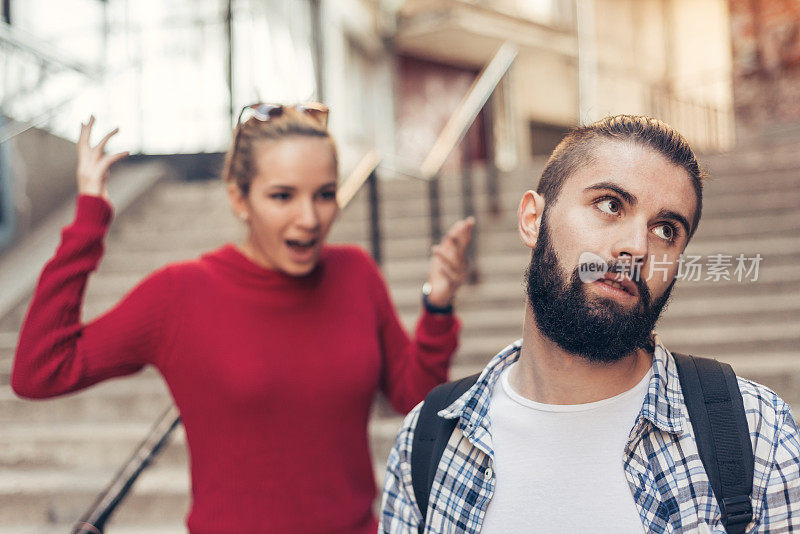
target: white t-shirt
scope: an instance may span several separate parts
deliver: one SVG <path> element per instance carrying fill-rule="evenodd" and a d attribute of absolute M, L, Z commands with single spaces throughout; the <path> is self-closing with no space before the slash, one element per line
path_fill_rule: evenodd
<path fill-rule="evenodd" d="M 493 391 L 489 408 L 496 480 L 495 493 L 488 507 L 481 534 L 509 534 L 526 532 L 547 533 L 587 533 L 642 534 L 644 529 L 623 469 L 624 448 L 643 404 L 652 370 L 633 388 L 616 396 L 592 403 L 573 405 L 548 405 L 529 400 L 514 392 L 509 383 L 509 371 L 516 363 L 503 370 Z"/>

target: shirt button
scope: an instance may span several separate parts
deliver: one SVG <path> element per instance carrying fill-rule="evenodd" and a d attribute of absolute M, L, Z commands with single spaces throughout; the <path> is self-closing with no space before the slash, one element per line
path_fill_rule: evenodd
<path fill-rule="evenodd" d="M 489 467 L 488 466 L 485 470 L 484 474 L 486 479 L 488 480 L 492 478 L 493 474 L 493 470 Z"/>

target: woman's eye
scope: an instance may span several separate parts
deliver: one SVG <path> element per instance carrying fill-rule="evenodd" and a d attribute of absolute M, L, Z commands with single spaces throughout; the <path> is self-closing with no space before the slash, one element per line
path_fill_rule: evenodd
<path fill-rule="evenodd" d="M 600 210 L 611 215 L 618 215 L 620 211 L 621 207 L 619 202 L 615 199 L 604 199 L 596 204 Z"/>
<path fill-rule="evenodd" d="M 270 198 L 277 200 L 282 200 L 280 201 L 288 200 L 290 197 L 289 193 L 283 192 L 277 192 L 279 193 L 274 193 L 270 194 Z"/>
<path fill-rule="evenodd" d="M 335 200 L 336 198 L 336 191 L 326 191 L 321 193 L 321 198 L 324 200 Z"/>
<path fill-rule="evenodd" d="M 657 236 L 669 242 L 675 241 L 676 232 L 673 226 L 669 224 L 664 224 L 657 226 L 654 230 Z"/>

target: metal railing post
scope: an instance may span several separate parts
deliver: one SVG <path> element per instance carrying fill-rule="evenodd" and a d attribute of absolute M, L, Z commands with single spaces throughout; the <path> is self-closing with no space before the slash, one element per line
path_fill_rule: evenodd
<path fill-rule="evenodd" d="M 442 238 L 440 195 L 439 186 L 439 173 L 429 178 L 428 185 L 429 215 L 430 219 L 430 225 L 431 245 L 437 244 Z"/>
<path fill-rule="evenodd" d="M 469 134 L 463 140 L 461 144 L 461 173 L 462 207 L 463 217 L 466 218 L 475 215 L 475 211 L 472 159 L 472 150 Z M 468 266 L 467 281 L 472 284 L 478 282 L 478 273 L 475 260 L 476 256 L 476 250 L 477 228 L 473 228 L 473 235 L 465 253 Z"/>
<path fill-rule="evenodd" d="M 368 178 L 369 197 L 370 209 L 370 235 L 372 255 L 376 263 L 380 266 L 383 258 L 382 249 L 382 234 L 380 226 L 380 201 L 378 179 L 377 172 L 373 169 Z"/>
<path fill-rule="evenodd" d="M 162 415 L 149 433 L 122 467 L 106 489 L 98 497 L 91 507 L 73 528 L 72 534 L 95 534 L 104 532 L 105 525 L 125 498 L 142 472 L 146 469 L 168 443 L 170 437 L 175 428 L 181 423 L 180 415 L 176 407 L 172 404 Z"/>
<path fill-rule="evenodd" d="M 493 107 L 495 99 L 493 93 L 489 98 L 483 108 L 484 128 L 484 141 L 486 153 L 486 179 L 488 200 L 490 213 L 494 216 L 498 216 L 500 212 L 499 194 L 498 171 L 496 163 L 494 128 L 494 111 Z"/>

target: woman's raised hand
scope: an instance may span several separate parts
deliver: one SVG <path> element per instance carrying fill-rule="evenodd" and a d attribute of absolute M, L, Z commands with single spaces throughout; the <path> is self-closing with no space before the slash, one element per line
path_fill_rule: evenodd
<path fill-rule="evenodd" d="M 466 278 L 468 266 L 466 256 L 466 249 L 471 239 L 475 221 L 474 217 L 469 217 L 454 224 L 439 244 L 432 247 L 432 255 L 427 283 L 430 284 L 430 292 L 427 299 L 430 304 L 437 307 L 446 307 L 452 304 L 456 291 Z"/>
<path fill-rule="evenodd" d="M 109 139 L 118 132 L 118 127 L 108 133 L 95 147 L 91 147 L 89 143 L 92 128 L 95 119 L 92 115 L 86 124 L 81 123 L 81 130 L 77 146 L 78 155 L 77 181 L 79 194 L 99 196 L 108 200 L 107 181 L 110 167 L 116 162 L 123 159 L 129 155 L 127 151 L 114 154 L 105 154 L 104 150 Z"/>

